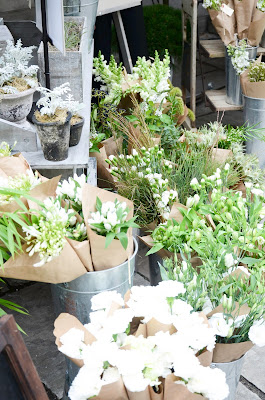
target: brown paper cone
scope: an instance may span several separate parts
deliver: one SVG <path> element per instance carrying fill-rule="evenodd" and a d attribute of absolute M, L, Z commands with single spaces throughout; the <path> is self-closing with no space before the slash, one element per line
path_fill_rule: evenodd
<path fill-rule="evenodd" d="M 265 98 L 265 82 L 250 82 L 248 78 L 248 70 L 245 70 L 240 76 L 241 85 L 243 93 L 243 94 L 249 97 L 258 98 Z M 261 61 L 261 56 L 255 61 L 255 65 L 259 64 Z"/>
<path fill-rule="evenodd" d="M 84 218 L 87 228 L 88 236 L 90 243 L 91 253 L 94 270 L 98 271 L 99 270 L 112 268 L 119 265 L 128 259 L 133 253 L 133 241 L 132 230 L 130 227 L 127 234 L 128 236 L 128 246 L 125 251 L 118 239 L 114 239 L 106 250 L 105 246 L 106 238 L 97 234 L 91 230 L 87 223 L 88 219 L 90 218 L 90 214 L 96 210 L 95 206 L 97 197 L 103 202 L 110 201 L 114 202 L 116 198 L 119 202 L 126 202 L 126 203 L 130 210 L 128 214 L 127 221 L 133 217 L 133 202 L 117 194 L 106 191 L 95 187 L 91 185 L 86 184 L 83 186 L 82 197 L 82 205 Z"/>
<path fill-rule="evenodd" d="M 204 351 L 204 352 L 197 356 L 197 357 L 199 360 L 201 365 L 205 367 L 209 367 L 212 362 L 213 356 L 213 352 L 211 352 L 207 350 Z"/>
<path fill-rule="evenodd" d="M 164 393 L 164 389 L 163 384 L 160 384 L 158 390 L 159 390 L 158 393 L 155 392 L 153 387 L 150 387 L 149 385 L 149 391 L 151 400 L 163 400 Z"/>
<path fill-rule="evenodd" d="M 180 224 L 183 220 L 183 216 L 180 211 L 179 209 L 181 208 L 187 210 L 188 210 L 188 207 L 180 203 L 174 203 L 172 206 L 169 217 L 169 219 L 173 219 L 179 223 Z"/>
<path fill-rule="evenodd" d="M 221 11 L 212 10 L 208 10 L 209 12 L 210 17 L 215 28 L 220 37 L 226 46 L 229 44 L 235 45 L 235 29 L 236 23 L 235 18 L 235 14 L 233 13 L 231 17 L 230 17 Z M 225 3 L 233 9 L 233 0 L 229 0 Z"/>
<path fill-rule="evenodd" d="M 109 400 L 113 399 L 118 400 L 128 400 L 128 396 L 121 377 L 120 378 L 117 382 L 112 383 L 102 386 L 102 387 L 98 396 L 92 398 L 95 400 Z"/>
<path fill-rule="evenodd" d="M 31 170 L 31 168 L 26 160 L 21 153 L 20 153 L 15 154 L 15 155 L 7 157 L 1 157 L 0 160 L 0 169 L 8 176 L 14 177 L 14 176 L 27 173 L 27 170 Z"/>
<path fill-rule="evenodd" d="M 140 392 L 130 392 L 127 388 L 128 399 L 131 400 L 150 400 L 149 388 L 147 387 L 144 391 Z"/>
<path fill-rule="evenodd" d="M 60 255 L 51 261 L 39 267 L 32 266 L 40 261 L 39 255 L 35 253 L 31 258 L 26 252 L 27 244 L 23 245 L 23 253 L 16 255 L 14 259 L 10 258 L 4 265 L 4 269 L 0 268 L 0 275 L 1 277 L 43 282 L 56 284 L 58 283 L 69 282 L 83 275 L 87 272 L 84 266 L 77 255 L 68 242 L 67 241 Z"/>
<path fill-rule="evenodd" d="M 146 324 L 140 323 L 138 327 L 138 328 L 134 334 L 134 336 L 138 337 L 138 336 L 142 335 L 145 339 L 147 336 L 147 328 Z"/>
<path fill-rule="evenodd" d="M 256 7 L 257 0 L 234 0 L 234 7 L 236 20 L 238 37 L 240 40 L 243 39 L 248 38 L 248 30 L 253 16 L 254 10 Z"/>
<path fill-rule="evenodd" d="M 164 332 L 168 332 L 171 334 L 175 333 L 176 331 L 175 326 L 174 328 L 173 324 L 164 324 L 160 322 L 154 318 L 151 319 L 151 320 L 147 322 L 146 326 L 147 330 L 147 337 L 150 336 L 155 336 L 156 333 L 161 331 Z"/>
<path fill-rule="evenodd" d="M 246 341 L 248 342 L 237 343 L 227 344 L 223 344 L 217 343 L 213 351 L 213 358 L 212 362 L 215 363 L 223 363 L 235 361 L 239 359 L 249 350 L 253 347 L 253 343 L 250 341 Z"/>
<path fill-rule="evenodd" d="M 61 313 L 57 319 L 55 320 L 54 325 L 55 329 L 54 329 L 53 333 L 56 338 L 55 343 L 58 347 L 59 348 L 63 345 L 60 341 L 60 337 L 67 333 L 70 329 L 75 328 L 80 330 L 84 332 L 85 336 L 84 337 L 84 341 L 85 345 L 92 344 L 96 339 L 82 324 L 77 318 L 72 315 L 65 313 Z M 73 362 L 81 368 L 84 364 L 83 360 L 70 358 Z"/>
<path fill-rule="evenodd" d="M 212 158 L 213 162 L 219 163 L 221 164 L 225 163 L 228 158 L 231 157 L 232 157 L 233 154 L 231 150 L 224 149 L 214 148 L 212 152 Z"/>
<path fill-rule="evenodd" d="M 90 245 L 88 240 L 81 242 L 71 239 L 67 238 L 68 243 L 69 243 L 76 253 L 88 272 L 92 272 L 94 271 L 90 252 Z"/>
<path fill-rule="evenodd" d="M 196 394 L 190 392 L 184 385 L 175 383 L 180 379 L 173 374 L 171 374 L 166 377 L 165 382 L 165 389 L 164 400 L 201 400 L 205 399 L 206 400 L 206 398 L 200 395 Z"/>
<path fill-rule="evenodd" d="M 116 138 L 112 136 L 112 137 L 109 138 L 101 142 L 105 150 L 107 157 L 108 157 L 111 155 L 118 155 L 120 149 L 122 145 L 123 139 L 122 137 L 118 138 Z"/>
<path fill-rule="evenodd" d="M 43 201 L 49 197 L 55 197 L 56 195 L 56 190 L 61 177 L 62 176 L 59 176 L 52 178 L 41 184 L 32 189 L 29 194 L 34 198 L 40 201 Z M 30 209 L 39 209 L 39 207 L 34 201 L 30 200 L 28 200 L 28 204 Z"/>
<path fill-rule="evenodd" d="M 250 308 L 245 304 L 243 304 L 239 309 L 239 305 L 236 301 L 235 308 L 231 313 L 232 316 L 240 316 L 244 315 L 249 314 L 250 310 Z M 219 306 L 218 306 L 213 310 L 209 313 L 207 315 L 208 318 L 217 313 L 224 313 L 224 309 L 221 303 Z M 242 273 L 243 275 L 243 270 Z"/>
<path fill-rule="evenodd" d="M 254 11 L 252 21 L 250 24 L 247 35 L 248 39 L 248 43 L 252 46 L 258 46 L 261 40 L 265 27 L 265 13 L 255 8 Z"/>
<path fill-rule="evenodd" d="M 244 182 L 241 181 L 239 182 L 231 188 L 235 191 L 241 191 L 242 193 L 243 198 L 246 198 L 246 188 Z"/>

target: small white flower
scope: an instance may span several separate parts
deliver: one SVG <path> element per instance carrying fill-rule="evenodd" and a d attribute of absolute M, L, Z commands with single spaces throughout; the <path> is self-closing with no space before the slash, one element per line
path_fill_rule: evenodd
<path fill-rule="evenodd" d="M 254 322 L 249 331 L 249 335 L 248 333 L 249 338 L 253 343 L 259 347 L 261 347 L 265 346 L 265 320 L 263 319 Z"/>

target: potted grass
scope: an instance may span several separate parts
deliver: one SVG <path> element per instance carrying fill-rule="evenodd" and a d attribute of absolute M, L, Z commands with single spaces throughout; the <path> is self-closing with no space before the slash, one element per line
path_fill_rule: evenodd
<path fill-rule="evenodd" d="M 69 83 L 65 83 L 58 87 L 54 88 L 54 90 L 50 90 L 41 86 L 37 89 L 43 96 L 38 100 L 37 105 L 38 109 L 34 114 L 32 119 L 37 129 L 45 159 L 52 161 L 60 161 L 65 159 L 68 157 L 68 153 L 70 136 L 70 122 L 72 115 L 65 107 L 65 103 L 62 97 L 65 94 L 70 91 Z"/>
<path fill-rule="evenodd" d="M 35 46 L 23 47 L 21 40 L 20 38 L 14 46 L 13 41 L 8 41 L 7 47 L 0 60 L 0 118 L 4 119 L 11 122 L 20 122 L 26 118 L 32 108 L 33 95 L 38 84 L 36 76 L 38 66 L 34 65 L 28 66 L 28 62 L 32 57 L 32 52 Z"/>

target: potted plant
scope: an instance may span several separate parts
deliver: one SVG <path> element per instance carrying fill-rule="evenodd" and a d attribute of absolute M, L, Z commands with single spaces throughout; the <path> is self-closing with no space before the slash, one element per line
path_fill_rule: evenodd
<path fill-rule="evenodd" d="M 23 47 L 20 38 L 14 46 L 13 41 L 8 41 L 6 49 L 3 55 L 0 59 L 0 95 L 1 99 L 0 104 L 0 117 L 11 122 L 19 122 L 25 119 L 31 110 L 34 93 L 38 84 L 36 76 L 38 66 L 34 65 L 28 66 L 28 62 L 32 57 L 32 52 L 35 46 Z"/>
<path fill-rule="evenodd" d="M 69 93 L 67 96 L 65 103 L 64 101 L 65 107 L 72 115 L 70 122 L 70 138 L 69 145 L 70 147 L 74 146 L 78 144 L 80 140 L 85 120 L 79 113 L 79 112 L 85 105 L 76 101 L 73 99 L 73 95 Z"/>
<path fill-rule="evenodd" d="M 68 153 L 70 136 L 70 122 L 72 115 L 65 107 L 65 103 L 62 97 L 65 94 L 70 91 L 69 84 L 68 82 L 52 90 L 42 87 L 37 89 L 43 96 L 38 100 L 37 105 L 38 109 L 34 114 L 32 120 L 35 125 L 36 125 L 45 159 L 52 161 L 60 161 L 65 159 L 68 157 Z"/>

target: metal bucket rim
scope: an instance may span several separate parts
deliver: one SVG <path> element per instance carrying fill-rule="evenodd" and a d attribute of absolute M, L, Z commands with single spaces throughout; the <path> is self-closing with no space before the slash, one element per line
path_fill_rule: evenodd
<path fill-rule="evenodd" d="M 224 363 L 218 362 L 212 362 L 211 366 L 212 365 L 229 365 L 234 364 L 240 361 L 243 361 L 243 359 L 246 355 L 246 353 L 238 359 L 230 362 L 222 362 Z"/>
<path fill-rule="evenodd" d="M 103 270 L 87 272 L 87 273 L 83 275 L 93 274 L 97 274 L 106 273 L 106 271 L 111 270 L 113 271 L 114 270 L 119 268 L 129 261 L 127 260 L 115 267 Z M 134 247 L 134 251 L 132 255 L 129 260 L 131 260 L 136 257 L 137 251 L 138 253 L 138 244 L 135 238 L 133 236 Z"/>
<path fill-rule="evenodd" d="M 265 101 L 265 97 L 263 98 L 257 98 L 248 96 L 244 94 L 243 93 L 243 97 L 244 97 L 248 99 L 258 100 Z"/>

